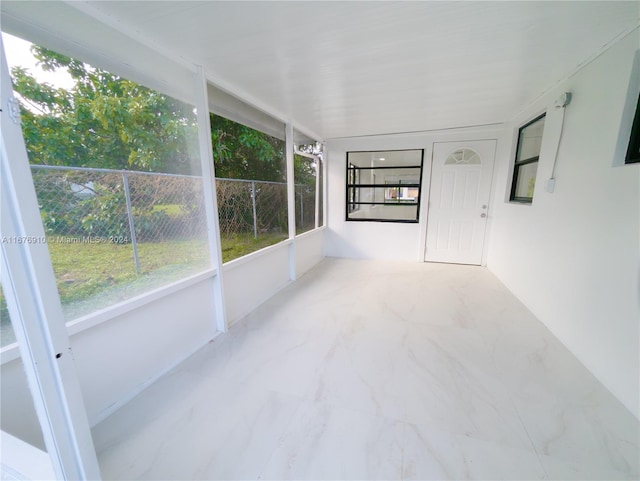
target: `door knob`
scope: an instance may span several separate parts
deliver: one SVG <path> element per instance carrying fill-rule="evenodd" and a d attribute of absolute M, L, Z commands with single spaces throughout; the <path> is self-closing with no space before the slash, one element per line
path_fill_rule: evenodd
<path fill-rule="evenodd" d="M 485 218 L 487 216 L 486 213 L 482 213 L 480 216 L 481 218 Z"/>

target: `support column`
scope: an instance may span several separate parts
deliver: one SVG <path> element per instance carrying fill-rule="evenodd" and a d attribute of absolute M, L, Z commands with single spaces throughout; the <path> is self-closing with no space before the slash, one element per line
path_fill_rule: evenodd
<path fill-rule="evenodd" d="M 295 251 L 296 222 L 295 215 L 295 189 L 294 166 L 294 149 L 293 128 L 292 124 L 287 123 L 285 128 L 286 150 L 286 160 L 288 207 L 288 223 L 289 239 L 292 241 L 289 247 L 289 262 L 290 280 L 296 280 Z"/>
<path fill-rule="evenodd" d="M 81 480 L 100 480 L 100 473 L 89 424 L 49 253 L 19 119 L 19 107 L 14 97 L 3 45 L 0 37 L 1 68 L 0 75 L 0 96 L 1 122 L 0 151 L 1 207 L 0 220 L 2 283 L 10 315 L 35 408 L 41 427 L 47 451 L 58 479 Z"/>
<path fill-rule="evenodd" d="M 203 67 L 197 66 L 195 89 L 197 93 L 196 102 L 199 143 L 201 162 L 204 198 L 207 223 L 208 242 L 212 266 L 218 271 L 213 281 L 214 285 L 214 296 L 216 327 L 218 331 L 224 332 L 228 329 L 224 291 L 222 254 L 221 246 L 214 163 L 211 139 L 211 127 L 210 123 L 208 93 L 206 76 Z"/>

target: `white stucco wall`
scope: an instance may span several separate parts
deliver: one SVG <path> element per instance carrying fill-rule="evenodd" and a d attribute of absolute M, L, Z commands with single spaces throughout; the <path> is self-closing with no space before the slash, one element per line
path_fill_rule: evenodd
<path fill-rule="evenodd" d="M 316 229 L 300 235 L 295 238 L 295 261 L 296 279 L 303 275 L 324 259 L 324 243 L 325 229 Z"/>
<path fill-rule="evenodd" d="M 175 290 L 136 308 L 110 318 L 85 329 L 81 323 L 69 327 L 71 345 L 90 425 L 95 425 L 129 400 L 161 375 L 203 346 L 215 336 L 215 327 L 212 277 L 191 284 L 182 289 Z M 0 400 L 3 430 L 33 445 L 44 449 L 42 436 L 20 358 L 11 360 L 15 352 L 5 352 L 2 358 Z M 85 323 L 95 324 L 89 319 Z"/>
<path fill-rule="evenodd" d="M 290 283 L 289 256 L 292 245 L 291 241 L 285 241 L 226 263 L 223 267 L 223 273 L 227 321 L 230 326 L 268 299 L 285 286 Z"/>
<path fill-rule="evenodd" d="M 330 257 L 369 258 L 393 260 L 420 261 L 424 259 L 425 240 L 427 221 L 427 201 L 429 193 L 432 151 L 434 142 L 450 142 L 495 139 L 502 134 L 502 126 L 486 126 L 482 127 L 453 129 L 407 134 L 387 135 L 330 140 L 326 141 L 327 165 L 328 213 L 326 239 L 326 255 Z M 410 150 L 408 149 L 424 149 L 421 199 L 419 223 L 357 222 L 345 220 L 346 212 L 346 154 L 351 151 Z M 388 207 L 398 215 L 405 207 Z"/>
<path fill-rule="evenodd" d="M 639 326 L 640 322 L 640 164 L 616 166 L 621 160 L 616 148 L 627 98 L 637 103 L 637 91 L 628 96 L 630 80 L 637 81 L 632 69 L 634 55 L 640 44 L 640 32 L 636 31 L 612 47 L 533 105 L 507 125 L 497 155 L 497 171 L 488 266 L 576 356 L 596 377 L 636 415 L 640 416 Z M 518 127 L 548 108 L 533 205 L 518 205 L 507 202 Z M 566 110 L 563 136 L 558 154 L 555 192 L 545 192 L 545 184 L 551 173 L 554 151 L 560 130 L 561 113 L 552 107 L 554 100 L 564 91 L 573 92 L 573 100 Z"/>

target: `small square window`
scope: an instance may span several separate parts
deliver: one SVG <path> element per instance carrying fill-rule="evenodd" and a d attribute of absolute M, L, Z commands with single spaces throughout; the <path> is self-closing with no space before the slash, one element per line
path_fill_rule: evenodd
<path fill-rule="evenodd" d="M 420 194 L 423 158 L 423 150 L 399 150 L 401 151 L 347 152 L 347 188 L 346 221 L 408 222 L 418 223 L 419 218 Z"/>
<path fill-rule="evenodd" d="M 532 203 L 542 139 L 542 134 L 544 129 L 545 115 L 543 115 L 522 126 L 519 130 L 516 154 L 510 198 L 511 201 L 525 203 Z"/>

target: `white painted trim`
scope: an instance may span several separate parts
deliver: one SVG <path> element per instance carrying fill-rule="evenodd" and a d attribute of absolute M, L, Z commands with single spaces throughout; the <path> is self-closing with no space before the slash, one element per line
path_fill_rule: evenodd
<path fill-rule="evenodd" d="M 323 189 L 321 194 L 322 196 L 323 206 L 322 227 L 326 227 L 327 223 L 327 212 L 328 208 L 327 199 L 327 171 L 328 165 L 327 156 L 327 152 L 325 143 L 323 141 L 322 146 L 323 157 L 322 160 L 322 173 Z"/>
<path fill-rule="evenodd" d="M 257 258 L 262 256 L 267 255 L 274 250 L 287 246 L 291 245 L 293 243 L 293 239 L 287 239 L 272 245 L 263 248 L 233 260 L 226 262 L 223 266 L 224 269 L 232 269 L 239 266 L 252 261 Z"/>
<path fill-rule="evenodd" d="M 408 131 L 388 133 L 378 134 L 372 134 L 347 137 L 337 137 L 325 139 L 329 141 L 338 146 L 340 142 L 356 140 L 361 139 L 365 140 L 371 138 L 408 138 L 419 137 L 432 134 L 439 134 L 454 135 L 463 134 L 468 130 L 472 131 L 470 135 L 484 130 L 491 132 L 499 129 L 505 123 L 501 122 L 495 123 L 463 126 L 457 127 L 449 127 L 432 129 L 415 131 Z"/>
<path fill-rule="evenodd" d="M 212 266 L 217 269 L 220 274 L 215 280 L 213 285 L 214 307 L 214 328 L 225 333 L 228 327 L 226 312 L 226 301 L 224 293 L 224 277 L 222 273 L 222 256 L 215 172 L 212 144 L 207 81 L 203 67 L 197 67 L 197 78 L 195 83 L 196 95 L 196 106 L 198 122 L 198 135 L 200 152 L 205 208 L 207 220 L 207 228 L 210 258 Z"/>
<path fill-rule="evenodd" d="M 316 157 L 316 164 L 315 171 L 316 175 L 315 184 L 315 222 L 314 229 L 319 228 L 320 224 L 319 216 L 320 210 L 320 201 L 322 194 L 320 191 L 320 171 L 321 159 Z"/>
<path fill-rule="evenodd" d="M 54 480 L 56 477 L 49 457 L 47 453 L 19 439 L 4 431 L 0 431 L 0 444 L 2 447 L 2 457 L 0 469 L 2 473 L 2 479 L 5 479 L 5 473 L 9 475 L 6 479 L 15 479 L 19 480 L 23 479 L 44 481 L 45 480 Z"/>
<path fill-rule="evenodd" d="M 420 215 L 419 226 L 420 226 L 418 240 L 418 253 L 417 258 L 418 262 L 424 262 L 426 254 L 426 239 L 429 217 L 429 208 L 431 181 L 433 158 L 434 142 L 432 142 L 423 147 L 423 163 L 421 195 Z"/>
<path fill-rule="evenodd" d="M 296 235 L 295 239 L 300 239 L 309 236 L 311 236 L 324 230 L 325 230 L 326 226 L 321 226 L 316 228 L 297 235 Z"/>
<path fill-rule="evenodd" d="M 66 324 L 69 337 L 89 329 L 151 303 L 157 300 L 187 288 L 208 279 L 213 278 L 219 273 L 214 269 L 210 269 L 203 272 L 180 280 L 116 304 L 110 306 L 104 309 L 93 312 L 85 316 L 72 320 Z M 0 349 L 0 366 L 19 358 L 20 355 L 17 343 L 13 343 Z"/>
<path fill-rule="evenodd" d="M 100 479 L 100 473 L 69 338 L 66 327 L 47 244 L 2 243 L 2 283 L 27 380 L 48 453 L 57 479 Z M 0 136 L 1 227 L 2 235 L 8 237 L 45 236 L 20 124 L 19 113 L 13 91 L 3 44 L 0 37 L 1 66 L 0 75 L 2 130 Z"/>
<path fill-rule="evenodd" d="M 294 160 L 294 137 L 293 126 L 290 122 L 285 125 L 285 133 L 286 147 L 285 151 L 286 159 L 287 187 L 288 221 L 288 227 L 289 239 L 294 239 L 296 235 L 295 195 Z M 295 256 L 295 243 L 289 244 L 289 276 L 291 281 L 295 281 L 296 277 L 296 272 L 295 265 L 296 261 Z"/>
<path fill-rule="evenodd" d="M 178 292 L 207 279 L 213 278 L 218 274 L 214 268 L 207 271 L 188 277 L 167 285 L 140 295 L 123 302 L 108 307 L 104 309 L 82 317 L 67 323 L 67 329 L 70 335 L 74 335 L 117 317 L 172 294 Z"/>

